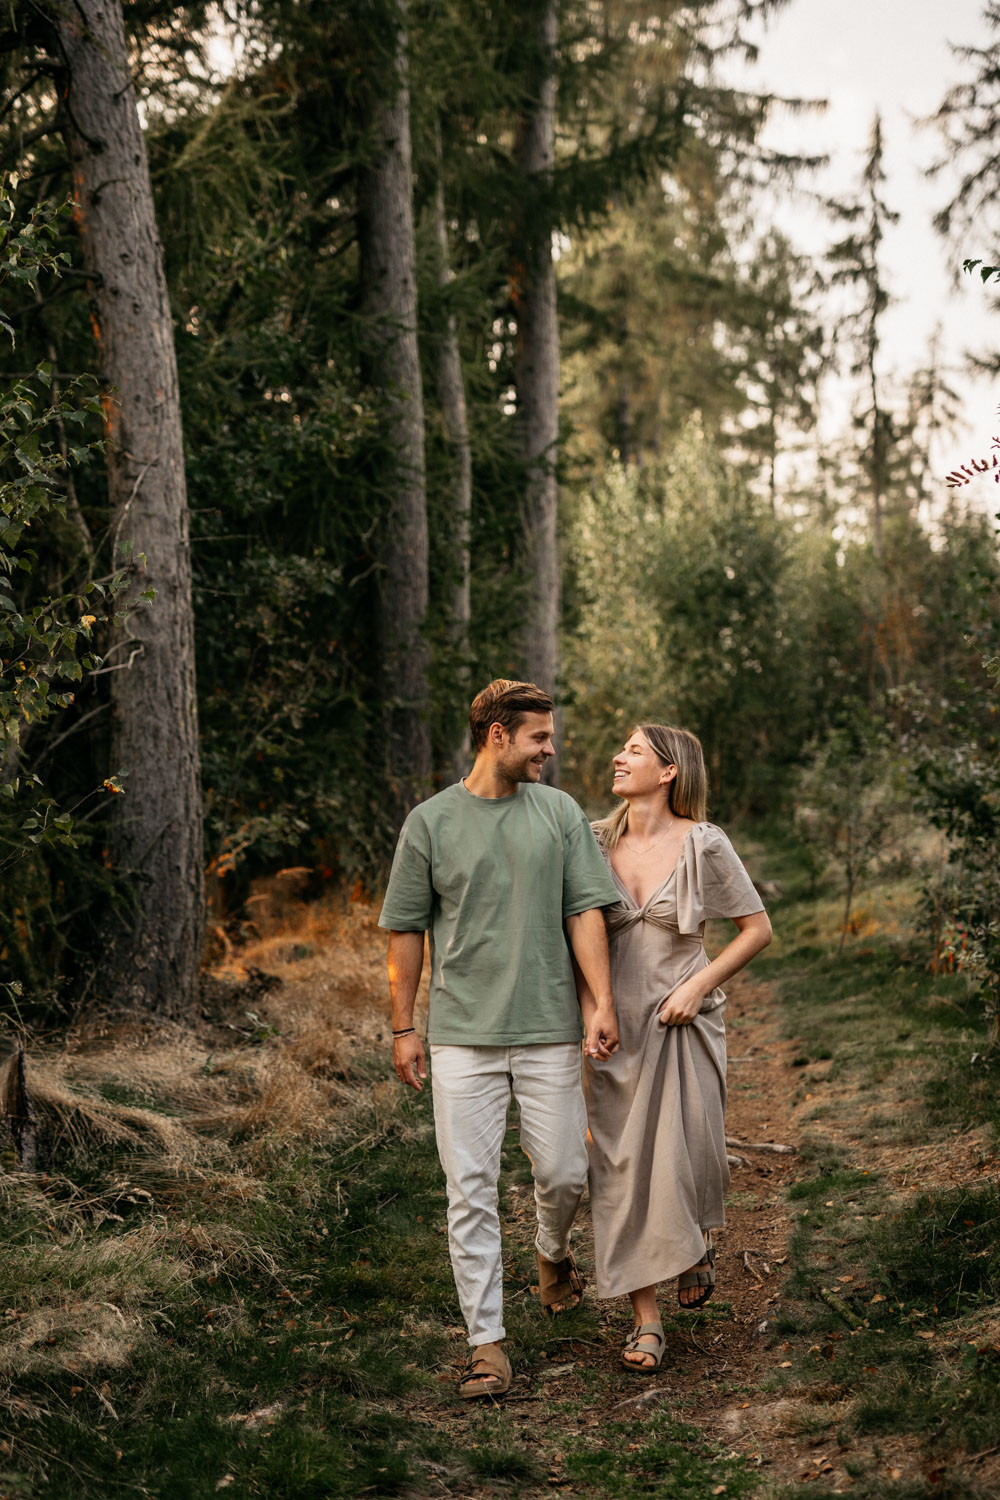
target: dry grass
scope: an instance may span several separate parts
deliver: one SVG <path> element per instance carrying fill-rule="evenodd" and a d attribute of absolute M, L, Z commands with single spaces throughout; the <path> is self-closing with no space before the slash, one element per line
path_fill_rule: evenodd
<path fill-rule="evenodd" d="M 73 1033 L 64 1048 L 28 1048 L 27 1082 L 54 1158 L 84 1160 L 109 1153 L 127 1163 L 127 1183 L 162 1202 L 177 1203 L 202 1191 L 234 1197 L 253 1193 L 253 1146 L 334 1139 L 340 1120 L 365 1108 L 386 1114 L 391 1103 L 355 1072 L 354 1057 L 388 1042 L 384 935 L 378 932 L 376 907 L 331 896 L 309 905 L 293 899 L 306 872 L 291 871 L 255 888 L 257 936 L 238 950 L 230 943 L 225 959 L 208 976 L 225 1000 L 223 1017 L 212 1031 L 119 1018 L 94 1020 Z"/>
<path fill-rule="evenodd" d="M 118 1369 L 127 1365 L 140 1335 L 141 1321 L 135 1314 L 127 1316 L 112 1304 L 87 1298 L 61 1305 L 35 1308 L 16 1321 L 9 1321 L 0 1333 L 0 1375 L 53 1373 L 59 1371 L 82 1374 L 94 1370 Z"/>
<path fill-rule="evenodd" d="M 31 1097 L 52 1149 L 57 1154 L 68 1152 L 77 1158 L 87 1158 L 96 1150 L 116 1148 L 149 1153 L 171 1159 L 196 1159 L 202 1152 L 198 1137 L 181 1121 L 145 1108 L 111 1102 L 72 1077 L 72 1066 L 67 1058 L 42 1058 L 31 1062 L 27 1071 Z M 112 1076 L 121 1077 L 122 1068 L 116 1063 Z"/>
<path fill-rule="evenodd" d="M 60 1236 L 49 1242 L 36 1234 L 18 1246 L 16 1276 L 9 1267 L 8 1305 L 0 1323 L 0 1377 L 60 1371 L 82 1374 L 100 1368 L 116 1369 L 127 1365 L 144 1333 L 146 1311 L 191 1275 L 176 1251 L 175 1238 L 158 1220 L 101 1240 L 86 1232 L 80 1221 L 67 1225 L 64 1213 Z"/>
<path fill-rule="evenodd" d="M 386 1060 L 387 1082 L 360 1075 L 353 1059 L 387 1039 L 384 940 L 376 934 L 374 909 L 333 900 L 311 906 L 274 903 L 284 918 L 213 971 L 221 1012 L 209 1025 L 156 1024 L 147 1019 L 97 1018 L 77 1030 L 62 1047 L 28 1045 L 25 1076 L 51 1157 L 47 1174 L 0 1171 L 0 1213 L 25 1225 L 5 1274 L 7 1312 L 0 1306 L 0 1408 L 16 1399 L 18 1377 L 65 1371 L 85 1382 L 89 1372 L 121 1369 L 150 1335 L 150 1318 L 192 1279 L 202 1277 L 267 1282 L 279 1274 L 273 1260 L 253 1236 L 223 1221 L 226 1205 L 246 1204 L 264 1194 L 268 1168 L 292 1143 L 333 1141 L 348 1123 L 371 1118 L 375 1132 L 398 1105 L 398 1090 Z M 100 1186 L 82 1186 L 93 1179 L 98 1165 Z"/>

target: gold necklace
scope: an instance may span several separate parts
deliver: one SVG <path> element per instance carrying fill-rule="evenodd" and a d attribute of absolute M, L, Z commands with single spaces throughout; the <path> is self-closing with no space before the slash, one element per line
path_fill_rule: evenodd
<path fill-rule="evenodd" d="M 642 856 L 646 855 L 662 841 L 673 827 L 676 820 L 675 816 L 661 835 L 650 845 L 645 849 L 637 849 L 628 842 L 623 833 L 620 837 L 622 842 L 630 850 L 638 855 Z"/>

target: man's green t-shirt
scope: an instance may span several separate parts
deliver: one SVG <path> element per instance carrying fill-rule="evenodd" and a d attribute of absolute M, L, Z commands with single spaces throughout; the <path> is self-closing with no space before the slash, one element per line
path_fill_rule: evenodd
<path fill-rule="evenodd" d="M 568 794 L 538 784 L 520 783 L 514 795 L 493 799 L 476 797 L 460 781 L 412 810 L 401 830 L 379 926 L 396 931 L 429 931 L 432 956 L 428 1040 L 433 1044 L 518 1045 L 579 1041 L 581 1024 L 571 961 L 563 929 L 564 918 L 620 900 L 583 811 Z"/>

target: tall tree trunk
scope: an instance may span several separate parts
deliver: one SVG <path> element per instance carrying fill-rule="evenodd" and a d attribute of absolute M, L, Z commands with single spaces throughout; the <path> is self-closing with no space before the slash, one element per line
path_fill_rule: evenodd
<path fill-rule="evenodd" d="M 873 543 L 875 554 L 879 561 L 884 560 L 883 526 L 883 501 L 885 454 L 883 423 L 876 369 L 876 358 L 878 350 L 878 340 L 875 319 L 873 315 L 868 339 L 867 356 L 867 366 L 872 418 L 871 459 L 871 482 L 873 509 Z"/>
<path fill-rule="evenodd" d="M 387 782 L 397 820 L 429 790 L 431 766 L 427 645 L 423 635 L 428 602 L 428 549 L 424 448 L 424 417 L 417 333 L 416 255 L 414 234 L 405 0 L 390 13 L 393 82 L 376 107 L 377 158 L 359 173 L 358 214 L 362 308 L 368 321 L 366 376 L 383 399 L 386 446 L 393 456 L 385 477 L 393 508 L 384 527 L 379 615 L 380 693 L 384 707 Z"/>
<path fill-rule="evenodd" d="M 436 370 L 438 399 L 453 463 L 449 525 L 452 553 L 453 580 L 450 595 L 451 642 L 456 668 L 455 692 L 464 704 L 470 696 L 469 668 L 471 608 L 470 574 L 471 544 L 472 465 L 465 389 L 455 314 L 449 310 L 438 336 Z M 440 120 L 435 122 L 436 167 L 437 173 L 433 203 L 433 219 L 440 288 L 445 291 L 455 276 L 451 270 L 444 197 L 444 178 Z M 451 770 L 456 779 L 466 774 L 471 759 L 467 722 L 452 751 Z"/>
<path fill-rule="evenodd" d="M 156 224 L 145 142 L 140 128 L 119 0 L 78 0 L 59 6 L 55 24 L 65 61 L 64 126 L 73 172 L 77 223 L 91 285 L 92 315 L 105 398 L 108 480 L 115 544 L 133 543 L 134 594 L 151 586 L 157 594 L 152 608 L 136 608 L 109 653 L 113 719 L 113 765 L 127 771 L 126 794 L 115 803 L 111 837 L 112 866 L 128 882 L 134 910 L 108 936 L 97 982 L 102 998 L 167 1014 L 181 1013 L 194 999 L 203 935 L 202 828 L 188 522 L 180 408 L 172 322 Z"/>
<path fill-rule="evenodd" d="M 516 160 L 524 180 L 523 213 L 517 248 L 518 264 L 514 288 L 518 336 L 515 376 L 517 391 L 522 455 L 528 471 L 525 499 L 525 541 L 529 580 L 529 595 L 524 648 L 527 677 L 550 692 L 555 688 L 558 669 L 558 631 L 560 615 L 560 573 L 557 530 L 558 491 L 556 469 L 558 430 L 559 354 L 555 269 L 552 256 L 551 180 L 554 161 L 558 0 L 545 0 L 538 11 L 533 66 L 520 123 Z"/>

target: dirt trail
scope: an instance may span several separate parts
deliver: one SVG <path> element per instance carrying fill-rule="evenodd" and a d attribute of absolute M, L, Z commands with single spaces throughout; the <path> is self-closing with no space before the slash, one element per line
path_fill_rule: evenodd
<path fill-rule="evenodd" d="M 780 1311 L 796 1205 L 787 1198 L 788 1184 L 817 1170 L 800 1156 L 740 1151 L 746 1164 L 733 1170 L 726 1228 L 717 1234 L 719 1287 L 706 1317 L 679 1315 L 672 1284 L 659 1289 L 667 1342 L 661 1373 L 639 1378 L 620 1368 L 620 1346 L 633 1321 L 627 1298 L 599 1302 L 589 1287 L 585 1295 L 601 1327 L 599 1340 L 567 1339 L 558 1360 L 540 1377 L 518 1373 L 503 1408 L 541 1457 L 551 1434 L 553 1455 L 567 1419 L 556 1411 L 560 1401 L 584 1409 L 573 1421 L 590 1428 L 640 1415 L 665 1402 L 676 1417 L 701 1427 L 707 1438 L 760 1468 L 763 1486 L 820 1482 L 824 1489 L 848 1493 L 852 1483 L 845 1466 L 853 1458 L 893 1479 L 917 1477 L 921 1469 L 917 1440 L 890 1438 L 841 1449 L 831 1435 L 830 1411 L 847 1415 L 849 1394 L 822 1377 L 778 1391 L 768 1389 L 793 1352 L 773 1325 Z M 744 1141 L 797 1145 L 817 1131 L 810 1121 L 825 1065 L 811 1064 L 804 1079 L 800 1043 L 784 1034 L 779 1007 L 771 987 L 742 975 L 729 986 L 729 1136 Z M 968 1136 L 943 1153 L 940 1144 L 874 1145 L 864 1123 L 867 1114 L 891 1100 L 898 1107 L 895 1088 L 861 1096 L 854 1084 L 838 1082 L 823 1090 L 822 1136 L 884 1180 L 889 1194 L 983 1173 L 982 1142 Z M 466 1352 L 462 1331 L 457 1329 L 454 1367 L 441 1375 L 441 1402 L 421 1407 L 421 1417 L 440 1431 L 457 1435 L 470 1418 L 452 1392 Z M 523 1266 L 533 1236 L 533 1209 L 528 1189 L 507 1203 L 504 1234 L 518 1243 Z M 590 1218 L 585 1204 L 575 1231 L 577 1255 L 584 1272 L 593 1264 Z M 522 1495 L 540 1495 L 570 1484 L 553 1457 L 545 1486 L 521 1488 Z"/>
<path fill-rule="evenodd" d="M 600 1339 L 566 1339 L 563 1355 L 539 1378 L 518 1372 L 503 1407 L 514 1425 L 524 1420 L 537 1456 L 544 1455 L 547 1435 L 566 1437 L 546 1403 L 566 1402 L 584 1407 L 584 1426 L 627 1420 L 665 1401 L 677 1417 L 703 1427 L 708 1437 L 788 1477 L 804 1465 L 801 1458 L 742 1420 L 741 1407 L 749 1408 L 761 1380 L 783 1357 L 767 1327 L 779 1300 L 790 1225 L 785 1193 L 787 1182 L 803 1171 L 797 1157 L 742 1151 L 746 1165 L 734 1169 L 726 1229 L 717 1235 L 719 1285 L 711 1315 L 700 1319 L 678 1314 L 673 1285 L 660 1289 L 668 1343 L 662 1369 L 655 1377 L 636 1377 L 621 1369 L 619 1348 L 633 1321 L 627 1298 L 598 1302 L 589 1286 L 584 1297 L 598 1316 Z M 744 1141 L 796 1143 L 798 1111 L 791 1103 L 795 1043 L 782 1038 L 770 989 L 742 978 L 730 985 L 730 1135 Z M 456 1434 L 469 1420 L 469 1411 L 455 1400 L 453 1382 L 467 1353 L 461 1331 L 456 1329 L 454 1369 L 442 1374 L 441 1403 L 421 1404 L 420 1417 L 439 1430 Z M 517 1243 L 523 1265 L 534 1233 L 530 1189 L 511 1194 L 504 1217 L 505 1237 Z M 593 1263 L 590 1215 L 585 1205 L 575 1229 L 575 1250 L 585 1275 Z M 548 1493 L 566 1483 L 553 1457 L 544 1489 L 522 1488 L 523 1495 Z"/>

